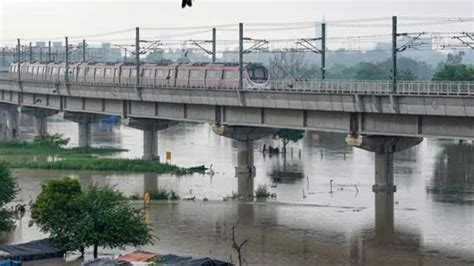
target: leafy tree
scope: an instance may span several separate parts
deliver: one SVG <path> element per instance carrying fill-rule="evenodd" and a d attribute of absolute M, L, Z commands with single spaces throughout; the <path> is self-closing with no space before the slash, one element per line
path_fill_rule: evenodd
<path fill-rule="evenodd" d="M 384 71 L 377 65 L 373 63 L 361 63 L 356 65 L 356 73 L 355 78 L 361 80 L 374 80 L 387 79 L 388 74 Z"/>
<path fill-rule="evenodd" d="M 460 52 L 456 54 L 451 54 L 450 52 L 447 56 L 447 64 L 454 65 L 461 64 L 465 53 L 464 51 L 460 51 Z"/>
<path fill-rule="evenodd" d="M 144 217 L 142 211 L 138 210 L 131 206 L 130 202 L 124 198 L 122 194 L 114 189 L 108 188 L 91 187 L 85 192 L 81 198 L 80 203 L 83 209 L 82 219 L 80 219 L 80 227 L 83 231 L 83 239 L 85 246 L 92 246 L 94 249 L 94 258 L 97 258 L 97 251 L 98 247 L 109 248 L 119 248 L 128 245 L 138 246 L 152 243 L 153 238 L 151 234 L 151 229 L 144 221 Z"/>
<path fill-rule="evenodd" d="M 32 219 L 30 224 L 35 223 L 41 231 L 50 233 L 51 240 L 66 250 L 83 250 L 84 245 L 78 236 L 81 232 L 75 232 L 78 228 L 77 223 L 82 211 L 78 202 L 80 197 L 83 193 L 80 184 L 77 180 L 70 178 L 64 178 L 59 180 L 48 180 L 42 184 L 42 190 L 35 201 L 32 205 L 31 214 Z"/>
<path fill-rule="evenodd" d="M 0 232 L 10 231 L 14 225 L 11 213 L 5 209 L 5 205 L 13 200 L 18 190 L 17 184 L 11 174 L 10 170 L 5 162 L 0 162 Z"/>
<path fill-rule="evenodd" d="M 474 81 L 474 67 L 463 64 L 443 64 L 445 65 L 441 65 L 437 72 L 434 75 L 433 80 L 444 81 Z"/>
<path fill-rule="evenodd" d="M 282 129 L 284 130 L 281 130 L 275 134 L 275 137 L 282 140 L 283 146 L 283 152 L 284 156 L 286 153 L 286 149 L 287 145 L 290 141 L 295 142 L 296 142 L 303 138 L 304 136 L 304 131 L 302 130 L 286 129 Z"/>
<path fill-rule="evenodd" d="M 144 222 L 142 211 L 136 209 L 125 199 L 121 193 L 111 188 L 101 188 L 93 186 L 83 191 L 78 181 L 70 178 L 66 178 L 59 180 L 49 180 L 43 184 L 42 191 L 32 207 L 32 222 L 38 225 L 41 231 L 49 233 L 52 240 L 59 246 L 67 250 L 79 250 L 83 251 L 85 247 L 93 247 L 95 259 L 97 255 L 98 247 L 109 248 L 115 248 L 127 245 L 144 245 L 152 242 L 151 228 Z"/>

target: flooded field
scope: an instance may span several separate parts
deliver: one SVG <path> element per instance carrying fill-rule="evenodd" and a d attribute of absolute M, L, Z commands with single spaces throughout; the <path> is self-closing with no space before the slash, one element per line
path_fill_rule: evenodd
<path fill-rule="evenodd" d="M 172 163 L 181 166 L 212 165 L 214 175 L 208 174 L 179 177 L 146 173 L 128 173 L 44 170 L 18 170 L 14 172 L 21 189 L 17 201 L 27 203 L 36 197 L 44 180 L 74 175 L 84 185 L 94 184 L 114 186 L 126 195 L 142 195 L 145 187 L 154 186 L 176 190 L 181 197 L 196 197 L 196 201 L 155 202 L 146 210 L 147 218 L 160 240 L 144 249 L 160 253 L 170 253 L 203 257 L 207 256 L 225 260 L 237 257 L 231 246 L 231 233 L 233 225 L 237 227 L 237 239 L 249 241 L 244 248 L 244 257 L 249 265 L 308 265 L 321 264 L 420 265 L 474 265 L 474 148 L 468 143 L 427 139 L 417 147 L 396 155 L 395 168 L 395 182 L 397 189 L 395 196 L 395 237 L 390 241 L 380 241 L 374 229 L 374 195 L 371 190 L 374 180 L 373 154 L 346 146 L 343 135 L 327 133 L 307 133 L 302 141 L 290 145 L 288 157 L 264 155 L 260 150 L 263 144 L 277 146 L 278 142 L 269 138 L 255 142 L 255 164 L 257 172 L 255 187 L 266 184 L 277 199 L 253 202 L 222 201 L 237 190 L 237 181 L 234 175 L 234 166 L 237 160 L 235 146 L 232 140 L 215 135 L 208 124 L 181 124 L 159 132 L 159 153 L 163 158 L 166 151 L 172 152 Z M 94 125 L 92 132 L 94 146 L 111 146 L 130 150 L 113 156 L 134 158 L 142 156 L 142 132 L 122 126 Z M 19 243 L 44 237 L 35 227 L 28 227 L 29 213 L 18 224 L 14 232 L 1 238 L 3 243 Z M 71 138 L 70 145 L 77 145 L 77 124 L 58 120 L 49 124 L 49 133 L 61 133 Z M 22 135 L 30 138 L 33 128 L 25 127 Z M 105 251 L 105 253 L 120 254 L 121 250 Z M 330 185 L 332 179 L 332 194 Z"/>

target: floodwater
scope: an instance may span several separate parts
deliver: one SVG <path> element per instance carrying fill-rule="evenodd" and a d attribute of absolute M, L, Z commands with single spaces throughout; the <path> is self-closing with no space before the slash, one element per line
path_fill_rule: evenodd
<path fill-rule="evenodd" d="M 17 200 L 26 203 L 37 196 L 41 183 L 46 179 L 70 175 L 79 179 L 83 185 L 96 184 L 114 186 L 127 195 L 142 195 L 145 187 L 156 186 L 176 190 L 181 197 L 196 197 L 196 201 L 154 202 L 146 211 L 146 218 L 160 239 L 152 246 L 141 247 L 147 251 L 214 258 L 237 261 L 237 254 L 232 248 L 232 227 L 236 227 L 237 242 L 248 240 L 243 249 L 243 257 L 249 265 L 474 265 L 474 148 L 471 144 L 445 140 L 426 139 L 418 146 L 395 155 L 395 182 L 397 189 L 395 196 L 395 237 L 389 241 L 379 241 L 374 229 L 374 195 L 371 190 L 374 181 L 373 154 L 346 146 L 343 135 L 330 133 L 307 133 L 302 141 L 291 145 L 285 163 L 283 157 L 265 155 L 259 151 L 263 144 L 276 146 L 279 142 L 268 138 L 255 143 L 256 187 L 266 184 L 277 199 L 254 202 L 223 201 L 224 197 L 232 195 L 237 190 L 237 181 L 234 175 L 236 151 L 233 141 L 214 134 L 208 124 L 181 124 L 159 132 L 159 153 L 163 159 L 166 151 L 172 152 L 172 163 L 182 166 L 212 165 L 214 175 L 207 174 L 182 177 L 137 173 L 129 174 L 106 172 L 41 170 L 15 170 L 21 190 Z M 142 132 L 121 126 L 93 125 L 93 145 L 121 147 L 130 150 L 114 156 L 133 158 L 142 156 Z M 16 231 L 1 238 L 4 243 L 19 243 L 44 237 L 35 227 L 28 227 L 28 214 L 17 223 Z M 50 133 L 62 133 L 71 138 L 71 145 L 77 145 L 77 124 L 56 119 L 48 124 Z M 25 126 L 22 133 L 26 138 L 31 137 L 33 128 Z M 103 250 L 108 254 L 121 254 L 121 250 Z M 331 194 L 330 180 L 334 180 Z"/>

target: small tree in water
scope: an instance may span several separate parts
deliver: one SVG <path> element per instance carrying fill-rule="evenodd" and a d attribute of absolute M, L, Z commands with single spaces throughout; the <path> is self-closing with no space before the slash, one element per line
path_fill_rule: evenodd
<path fill-rule="evenodd" d="M 13 200 L 18 190 L 15 180 L 11 175 L 10 170 L 5 162 L 1 162 L 0 165 L 0 232 L 10 231 L 14 225 L 12 217 L 12 213 L 5 209 L 5 205 Z"/>
<path fill-rule="evenodd" d="M 99 247 L 106 248 L 121 248 L 127 245 L 137 246 L 152 243 L 153 238 L 150 228 L 144 221 L 142 212 L 134 208 L 123 196 L 120 192 L 108 187 L 102 188 L 92 186 L 83 192 L 78 181 L 70 178 L 65 178 L 60 180 L 49 180 L 44 183 L 40 194 L 32 207 L 32 222 L 37 224 L 42 231 L 49 233 L 54 243 L 68 251 L 81 250 L 82 253 L 85 247 L 93 247 L 94 253 L 94 258 L 97 258 Z"/>
<path fill-rule="evenodd" d="M 286 155 L 286 148 L 288 144 L 290 141 L 295 142 L 296 142 L 303 138 L 304 136 L 304 131 L 302 130 L 286 129 L 282 129 L 284 130 L 280 130 L 277 134 L 276 132 L 275 137 L 281 140 L 283 145 L 283 154 Z"/>

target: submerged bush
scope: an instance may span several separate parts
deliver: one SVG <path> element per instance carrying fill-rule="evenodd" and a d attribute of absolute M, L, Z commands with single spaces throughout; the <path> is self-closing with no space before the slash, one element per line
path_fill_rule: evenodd
<path fill-rule="evenodd" d="M 256 198 L 268 198 L 272 195 L 271 194 L 268 190 L 267 186 L 265 185 L 259 185 L 255 193 Z"/>

